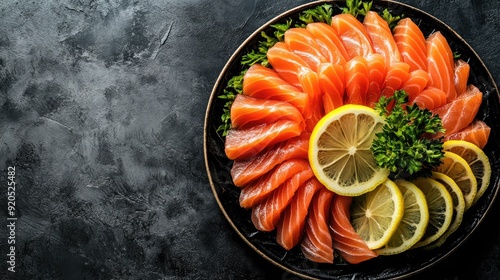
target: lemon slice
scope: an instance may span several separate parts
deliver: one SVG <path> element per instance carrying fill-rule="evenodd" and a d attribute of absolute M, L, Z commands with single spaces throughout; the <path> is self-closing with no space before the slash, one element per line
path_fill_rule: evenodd
<path fill-rule="evenodd" d="M 401 192 L 396 184 L 392 181 L 388 179 L 373 190 L 362 195 L 353 198 L 350 210 L 352 226 L 359 235 L 366 243 L 369 249 L 377 249 L 382 247 L 389 241 L 393 234 L 397 229 L 402 219 L 404 211 L 404 199 Z"/>
<path fill-rule="evenodd" d="M 453 203 L 453 211 L 452 220 L 448 228 L 445 233 L 434 242 L 428 245 L 428 249 L 441 246 L 445 241 L 447 237 L 457 230 L 460 225 L 462 221 L 465 210 L 465 201 L 462 192 L 456 183 L 448 176 L 444 174 L 437 172 L 433 172 L 431 178 L 443 184 L 451 195 Z"/>
<path fill-rule="evenodd" d="M 462 191 L 465 201 L 465 211 L 472 205 L 477 192 L 477 182 L 476 178 L 469 165 L 463 158 L 453 152 L 445 151 L 444 156 L 440 165 L 434 169 L 434 171 L 442 173 L 448 176 L 455 181 L 455 182 Z"/>
<path fill-rule="evenodd" d="M 443 143 L 443 150 L 450 151 L 462 157 L 469 165 L 472 171 L 476 178 L 477 182 L 477 192 L 475 197 L 472 203 L 473 204 L 483 195 L 485 191 L 488 187 L 490 182 L 491 172 L 491 167 L 487 156 L 479 147 L 474 144 L 467 141 L 461 140 L 450 140 Z"/>
<path fill-rule="evenodd" d="M 404 213 L 401 221 L 398 227 L 388 242 L 383 248 L 376 250 L 379 255 L 391 255 L 401 253 L 409 249 L 421 239 L 426 231 L 429 220 L 429 216 L 428 207 L 425 196 L 421 190 L 415 184 L 402 180 L 394 181 L 402 193 L 404 200 Z"/>
<path fill-rule="evenodd" d="M 453 215 L 453 202 L 451 196 L 444 185 L 433 179 L 429 178 L 418 178 L 412 182 L 422 190 L 426 198 L 429 214 L 429 221 L 424 235 L 421 240 L 416 243 L 412 248 L 422 247 L 436 240 L 445 233 L 451 223 Z"/>
<path fill-rule="evenodd" d="M 317 179 L 330 190 L 338 194 L 346 196 L 357 196 L 372 190 L 387 179 L 390 170 L 378 166 L 370 148 L 376 132 L 380 132 L 385 120 L 371 108 L 366 106 L 349 104 L 333 110 L 322 118 L 316 125 L 311 134 L 310 138 L 308 155 L 310 164 Z"/>

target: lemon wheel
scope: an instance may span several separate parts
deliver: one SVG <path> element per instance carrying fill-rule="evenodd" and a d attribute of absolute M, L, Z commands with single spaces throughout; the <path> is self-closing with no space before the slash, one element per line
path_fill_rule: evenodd
<path fill-rule="evenodd" d="M 388 242 L 383 248 L 376 250 L 377 253 L 381 255 L 391 255 L 401 253 L 409 249 L 421 239 L 425 233 L 429 220 L 429 215 L 427 202 L 424 194 L 417 186 L 410 182 L 403 180 L 394 181 L 402 193 L 404 200 L 404 211 L 402 219 L 399 225 Z"/>
<path fill-rule="evenodd" d="M 450 194 L 452 198 L 453 204 L 453 211 L 452 220 L 448 228 L 442 236 L 432 243 L 427 246 L 429 249 L 432 248 L 441 246 L 450 235 L 457 230 L 460 225 L 462 221 L 465 210 L 465 201 L 462 192 L 456 183 L 448 176 L 444 174 L 437 172 L 433 172 L 431 178 L 437 181 L 444 185 Z"/>
<path fill-rule="evenodd" d="M 452 152 L 444 151 L 444 157 L 440 165 L 434 169 L 434 171 L 442 173 L 450 177 L 458 186 L 461 190 L 464 197 L 465 203 L 465 211 L 472 205 L 477 193 L 477 182 L 476 178 L 469 165 L 462 157 Z"/>
<path fill-rule="evenodd" d="M 462 157 L 469 165 L 477 181 L 477 192 L 471 204 L 473 204 L 483 195 L 485 191 L 488 187 L 490 182 L 491 172 L 491 167 L 487 156 L 479 147 L 472 143 L 462 140 L 450 140 L 443 143 L 443 150 L 452 152 Z"/>
<path fill-rule="evenodd" d="M 370 250 L 378 249 L 387 244 L 398 227 L 403 217 L 404 209 L 404 199 L 402 194 L 397 185 L 392 181 L 388 179 L 373 190 L 362 195 L 353 198 L 350 211 L 351 215 L 351 223 L 354 229 L 365 242 Z"/>
<path fill-rule="evenodd" d="M 381 130 L 385 120 L 371 108 L 366 106 L 349 104 L 339 107 L 326 115 L 317 123 L 310 136 L 309 149 L 309 161 L 316 177 L 329 189 L 338 194 L 346 196 L 357 196 L 372 190 L 386 180 L 390 170 L 379 167 L 370 148 L 376 133 Z"/>
<path fill-rule="evenodd" d="M 424 236 L 412 247 L 414 248 L 421 247 L 429 244 L 441 237 L 446 231 L 451 223 L 453 215 L 453 202 L 450 194 L 444 185 L 433 179 L 429 178 L 419 178 L 413 181 L 413 182 L 417 187 L 421 189 L 425 196 L 427 202 L 429 214 L 429 221 Z"/>

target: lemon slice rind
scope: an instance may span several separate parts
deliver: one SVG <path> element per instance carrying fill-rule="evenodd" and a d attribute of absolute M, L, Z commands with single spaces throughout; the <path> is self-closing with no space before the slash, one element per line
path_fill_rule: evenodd
<path fill-rule="evenodd" d="M 308 155 L 310 164 L 317 179 L 330 190 L 338 194 L 346 196 L 357 196 L 371 191 L 386 180 L 389 174 L 389 170 L 378 166 L 370 149 L 372 140 L 377 132 L 381 131 L 382 127 L 385 122 L 383 117 L 378 114 L 372 108 L 362 105 L 348 104 L 333 110 L 322 118 L 316 125 L 311 134 L 310 138 Z"/>

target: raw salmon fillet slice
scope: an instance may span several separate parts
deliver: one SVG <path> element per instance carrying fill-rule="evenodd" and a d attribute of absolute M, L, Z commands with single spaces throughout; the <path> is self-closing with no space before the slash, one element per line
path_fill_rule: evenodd
<path fill-rule="evenodd" d="M 450 102 L 455 99 L 457 95 L 455 87 L 454 76 L 454 60 L 452 51 L 446 39 L 441 32 L 437 31 L 430 35 L 426 40 L 427 56 L 427 69 L 430 79 L 430 85 L 438 88 L 444 91 L 447 97 L 447 102 Z"/>
<path fill-rule="evenodd" d="M 247 159 L 256 155 L 267 148 L 275 144 L 300 135 L 304 128 L 302 124 L 288 120 L 280 120 L 273 123 L 265 123 L 244 129 L 230 129 L 226 137 L 225 146 L 225 152 L 227 157 L 232 160 L 238 160 Z"/>
<path fill-rule="evenodd" d="M 324 63 L 319 66 L 318 75 L 321 92 L 321 99 L 324 113 L 326 114 L 334 109 L 339 107 L 343 105 L 343 101 L 345 88 L 344 68 L 340 64 Z"/>
<path fill-rule="evenodd" d="M 350 60 L 344 65 L 344 69 L 345 87 L 344 103 L 349 104 L 354 104 L 365 105 L 367 102 L 367 98 L 369 86 L 370 85 L 369 72 L 366 59 L 361 56 L 356 56 Z"/>
<path fill-rule="evenodd" d="M 287 180 L 300 171 L 305 170 L 309 168 L 309 164 L 307 160 L 302 159 L 290 159 L 276 166 L 273 170 L 262 176 L 256 181 L 251 183 L 243 188 L 240 193 L 239 201 L 242 208 L 250 208 L 262 202 L 272 191 L 276 189 Z"/>
<path fill-rule="evenodd" d="M 408 98 L 409 102 L 413 102 L 414 99 L 428 86 L 430 78 L 427 72 L 423 70 L 418 69 L 410 72 L 406 81 L 402 83 L 401 89 L 406 91 L 405 92 L 408 94 Z"/>
<path fill-rule="evenodd" d="M 303 117 L 300 111 L 294 106 L 287 102 L 281 101 L 260 99 L 247 96 L 243 94 L 238 94 L 235 99 L 231 107 L 230 115 L 231 117 L 231 124 L 233 128 L 243 129 L 264 123 L 272 123 L 281 120 L 289 120 L 298 123 L 304 123 Z"/>
<path fill-rule="evenodd" d="M 287 160 L 299 158 L 308 160 L 308 154 L 309 138 L 310 134 L 306 133 L 302 133 L 300 136 L 292 138 L 286 141 L 277 144 L 273 146 L 256 156 L 245 160 L 235 160 L 231 169 L 231 176 L 235 185 L 239 187 L 242 187 L 259 178 L 271 170 L 277 165 Z"/>
<path fill-rule="evenodd" d="M 282 213 L 291 200 L 298 188 L 308 180 L 314 176 L 313 171 L 309 168 L 301 171 L 295 174 L 276 189 L 261 203 L 252 208 L 251 220 L 256 228 L 261 231 L 270 231 L 274 230 L 280 218 Z"/>
<path fill-rule="evenodd" d="M 393 95 L 395 91 L 400 89 L 404 83 L 408 79 L 410 66 L 404 62 L 393 62 L 392 64 L 387 66 L 387 70 L 386 75 L 382 88 L 382 95 L 389 97 Z"/>
<path fill-rule="evenodd" d="M 435 114 L 439 115 L 442 121 L 444 129 L 446 129 L 445 136 L 450 135 L 468 126 L 474 119 L 482 102 L 482 92 L 478 88 L 473 85 L 469 85 L 466 91 L 453 101 L 432 111 Z"/>
<path fill-rule="evenodd" d="M 342 41 L 345 48 L 348 54 L 351 59 L 357 56 L 365 57 L 369 54 L 373 53 L 372 43 L 366 30 L 362 23 L 350 14 L 338 14 L 334 16 L 333 15 L 331 24 Z"/>
<path fill-rule="evenodd" d="M 297 28 L 288 29 L 284 34 L 284 42 L 288 47 L 290 51 L 300 57 L 304 61 L 306 62 L 310 69 L 316 72 L 320 64 L 326 62 L 327 60 L 323 55 L 322 51 L 320 46 L 311 32 L 304 28 Z"/>
<path fill-rule="evenodd" d="M 402 61 L 410 65 L 410 71 L 421 70 L 427 71 L 427 57 L 426 40 L 420 28 L 409 18 L 404 18 L 399 21 L 393 31 L 393 36 L 401 56 Z"/>
<path fill-rule="evenodd" d="M 386 66 L 385 59 L 382 55 L 377 53 L 370 54 L 366 58 L 367 66 L 369 77 L 369 85 L 368 89 L 366 105 L 374 108 L 374 104 L 379 100 L 382 90 L 382 85 L 383 85 L 386 73 Z"/>
<path fill-rule="evenodd" d="M 488 141 L 491 129 L 486 123 L 480 120 L 474 120 L 470 125 L 459 131 L 451 134 L 447 136 L 445 136 L 444 141 L 449 140 L 464 140 L 472 143 L 482 149 L 485 147 Z"/>
<path fill-rule="evenodd" d="M 291 51 L 288 47 L 284 42 L 278 42 L 272 47 L 267 51 L 267 57 L 269 62 L 272 67 L 278 74 L 282 79 L 286 81 L 292 85 L 297 87 L 301 89 L 300 83 L 297 76 L 299 71 L 302 67 L 309 67 L 307 63 L 299 56 Z"/>
<path fill-rule="evenodd" d="M 423 109 L 425 108 L 429 110 L 433 110 L 445 105 L 446 103 L 446 94 L 441 90 L 437 88 L 433 87 L 428 87 L 422 91 L 417 97 L 413 99 L 412 103 L 416 103 L 419 107 L 419 108 Z"/>
<path fill-rule="evenodd" d="M 308 212 L 309 206 L 315 193 L 324 187 L 314 176 L 301 186 L 293 197 L 292 200 L 283 213 L 281 218 L 276 228 L 277 232 L 276 239 L 278 244 L 280 244 L 285 249 L 289 250 L 296 246 L 300 241 L 304 233 L 305 224 Z"/>
<path fill-rule="evenodd" d="M 298 74 L 299 81 L 302 87 L 304 92 L 308 95 L 309 99 L 309 104 L 305 111 L 306 115 L 305 119 L 307 131 L 312 131 L 317 122 L 321 119 L 324 114 L 322 107 L 321 100 L 321 92 L 319 80 L 317 73 L 308 68 L 302 68 Z"/>
<path fill-rule="evenodd" d="M 454 82 L 457 95 L 458 96 L 465 92 L 467 88 L 467 84 L 470 72 L 470 65 L 466 62 L 460 59 L 455 62 L 454 75 Z"/>
<path fill-rule="evenodd" d="M 308 107 L 309 101 L 307 94 L 303 93 L 302 90 L 290 84 L 284 80 L 277 74 L 275 70 L 268 68 L 258 64 L 254 64 L 246 72 L 243 79 L 243 93 L 249 96 L 256 98 L 270 100 L 275 100 L 287 102 L 298 108 L 301 113 Z"/>
<path fill-rule="evenodd" d="M 317 42 L 323 55 L 329 63 L 344 65 L 349 58 L 349 56 L 341 40 L 333 27 L 325 23 L 319 22 L 315 22 L 307 24 L 306 29 L 313 35 Z"/>
<path fill-rule="evenodd" d="M 312 261 L 320 263 L 333 263 L 334 259 L 332 240 L 328 225 L 331 213 L 330 209 L 332 200 L 335 195 L 334 193 L 325 188 L 321 188 L 314 197 L 309 208 L 309 212 L 306 220 L 305 233 L 301 243 L 301 248 L 302 252 L 306 258 Z"/>
<path fill-rule="evenodd" d="M 377 53 L 381 54 L 385 59 L 386 65 L 390 65 L 394 62 L 401 62 L 401 55 L 391 30 L 387 22 L 376 12 L 372 11 L 368 11 L 365 16 L 363 23 L 370 38 L 372 43 L 373 50 Z"/>
<path fill-rule="evenodd" d="M 367 245 L 355 231 L 350 222 L 350 206 L 352 201 L 351 197 L 340 196 L 338 195 L 333 198 L 331 209 L 330 229 L 333 241 L 333 248 L 339 252 L 339 253 L 348 263 L 355 264 L 368 260 L 377 256 L 375 252 L 369 249 Z"/>

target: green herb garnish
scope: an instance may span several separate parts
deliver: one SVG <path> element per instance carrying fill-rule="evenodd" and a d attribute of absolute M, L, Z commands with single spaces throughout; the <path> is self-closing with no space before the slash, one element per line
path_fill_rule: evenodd
<path fill-rule="evenodd" d="M 226 137 L 227 133 L 231 128 L 230 111 L 231 106 L 237 94 L 242 93 L 242 87 L 243 77 L 246 71 L 247 70 L 242 70 L 240 75 L 234 76 L 229 80 L 227 85 L 222 94 L 218 96 L 218 98 L 226 100 L 226 103 L 224 104 L 223 113 L 221 117 L 222 123 L 216 130 L 217 133 L 221 132 L 221 136 Z"/>
<path fill-rule="evenodd" d="M 394 16 L 390 13 L 388 9 L 387 8 L 383 10 L 381 16 L 388 24 L 390 29 L 392 30 L 397 24 L 397 23 L 400 19 L 404 17 L 404 14 L 398 15 L 399 16 Z"/>
<path fill-rule="evenodd" d="M 395 92 L 393 96 L 388 98 L 383 95 L 375 106 L 375 110 L 379 112 L 381 116 L 386 116 L 386 123 L 383 127 L 381 132 L 377 133 L 375 138 L 372 143 L 371 149 L 374 154 L 376 162 L 380 167 L 389 169 L 394 179 L 414 179 L 418 177 L 427 177 L 431 176 L 432 168 L 439 165 L 441 159 L 444 155 L 442 149 L 442 139 L 432 139 L 428 136 L 435 136 L 439 133 L 445 133 L 441 120 L 438 115 L 434 115 L 427 109 L 420 109 L 416 104 L 406 105 L 408 96 L 405 91 L 401 90 Z M 390 112 L 388 108 L 393 101 L 394 106 Z"/>
<path fill-rule="evenodd" d="M 299 15 L 299 20 L 303 22 L 303 23 L 298 26 L 303 27 L 305 27 L 308 23 L 317 22 L 322 22 L 331 25 L 331 21 L 333 14 L 333 10 L 331 5 L 327 4 L 323 4 L 315 8 L 302 12 L 300 16 Z"/>
<path fill-rule="evenodd" d="M 346 14 L 350 14 L 354 16 L 354 17 L 358 17 L 358 15 L 366 16 L 366 13 L 371 10 L 372 6 L 372 2 L 365 2 L 361 0 L 347 0 L 346 3 L 346 7 L 343 8 L 342 13 Z"/>

